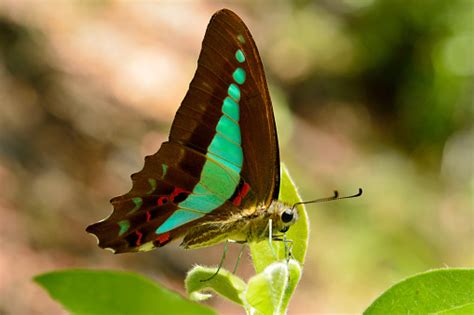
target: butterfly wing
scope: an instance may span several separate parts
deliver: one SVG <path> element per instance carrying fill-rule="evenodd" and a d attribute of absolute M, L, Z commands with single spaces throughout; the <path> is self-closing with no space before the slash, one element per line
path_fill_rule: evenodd
<path fill-rule="evenodd" d="M 132 176 L 133 186 L 130 192 L 110 200 L 115 210 L 109 218 L 88 227 L 87 231 L 98 236 L 100 247 L 109 248 L 116 252 L 144 251 L 164 245 L 171 240 L 185 234 L 189 227 L 216 216 L 237 211 L 260 204 L 268 205 L 272 200 L 277 198 L 279 186 L 279 158 L 275 122 L 262 64 L 252 36 L 243 22 L 235 13 L 225 9 L 216 13 L 211 19 L 204 38 L 195 76 L 172 124 L 169 140 L 162 145 L 156 154 L 146 157 L 144 169 Z"/>
<path fill-rule="evenodd" d="M 170 139 L 197 149 L 205 154 L 215 131 L 215 127 L 222 114 L 222 103 L 229 95 L 230 83 L 238 87 L 239 95 L 240 128 L 244 159 L 241 175 L 250 184 L 259 202 L 267 204 L 278 197 L 280 168 L 278 145 L 274 116 L 263 67 L 257 48 L 249 30 L 240 18 L 230 10 L 225 9 L 216 13 L 212 18 L 207 29 L 198 63 L 198 68 L 189 90 L 175 118 L 171 132 Z M 236 84 L 234 77 L 239 75 L 239 68 L 244 76 L 243 84 Z M 193 126 L 189 128 L 192 122 Z"/>

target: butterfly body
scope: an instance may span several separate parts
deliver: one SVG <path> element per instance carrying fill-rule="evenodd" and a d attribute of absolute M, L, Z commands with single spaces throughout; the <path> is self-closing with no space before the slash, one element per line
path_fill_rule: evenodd
<path fill-rule="evenodd" d="M 157 153 L 146 157 L 143 169 L 132 176 L 133 187 L 129 192 L 111 200 L 114 210 L 110 217 L 88 227 L 87 231 L 97 236 L 100 247 L 110 249 L 116 253 L 144 251 L 163 246 L 172 240 L 184 237 L 182 246 L 186 248 L 197 248 L 209 246 L 228 240 L 240 242 L 256 242 L 267 238 L 271 227 L 272 231 L 285 231 L 298 217 L 297 210 L 278 200 L 280 173 L 280 163 L 275 121 L 262 63 L 250 32 L 240 18 L 231 11 L 224 9 L 215 13 L 209 24 L 204 38 L 196 72 L 188 91 L 174 119 L 168 141 L 163 143 Z"/>
<path fill-rule="evenodd" d="M 297 220 L 297 212 L 293 210 L 291 206 L 279 201 L 273 201 L 269 207 L 262 205 L 252 209 L 244 209 L 233 214 L 227 218 L 213 220 L 208 218 L 206 221 L 199 224 L 192 228 L 187 232 L 181 245 L 185 248 L 192 249 L 210 246 L 228 240 L 241 243 L 259 242 L 268 239 L 270 224 L 272 225 L 271 230 L 275 233 L 283 231 Z M 295 213 L 293 219 L 289 222 L 283 222 L 281 218 L 285 211 L 289 213 L 290 211 Z"/>

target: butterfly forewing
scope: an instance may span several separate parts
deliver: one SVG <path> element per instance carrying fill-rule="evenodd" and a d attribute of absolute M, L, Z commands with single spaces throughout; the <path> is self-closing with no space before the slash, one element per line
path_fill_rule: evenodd
<path fill-rule="evenodd" d="M 243 22 L 235 13 L 225 9 L 216 13 L 209 24 L 203 43 L 196 74 L 190 85 L 189 90 L 176 116 L 170 136 L 170 140 L 175 140 L 206 153 L 215 131 L 214 127 L 219 119 L 222 112 L 222 102 L 228 95 L 229 83 L 236 83 L 231 80 L 240 67 L 245 75 L 245 80 L 243 84 L 237 85 L 240 89 L 239 113 L 240 117 L 239 122 L 243 147 L 244 162 L 241 175 L 250 185 L 257 196 L 259 202 L 269 204 L 271 200 L 277 198 L 279 186 L 279 155 L 274 116 L 263 67 L 256 45 L 248 29 Z M 190 123 L 197 126 L 192 132 L 189 128 Z M 204 119 L 208 123 L 201 123 Z M 207 135 L 203 141 L 203 134 Z M 181 112 L 187 114 L 181 116 Z"/>
<path fill-rule="evenodd" d="M 132 176 L 133 186 L 130 192 L 111 200 L 115 212 L 107 219 L 90 226 L 86 230 L 99 237 L 99 246 L 112 249 L 116 252 L 143 251 L 164 245 L 174 238 L 184 235 L 190 227 L 208 222 L 259 204 L 269 205 L 272 199 L 276 199 L 279 187 L 279 159 L 277 138 L 273 113 L 262 64 L 257 49 L 248 29 L 236 14 L 224 9 L 215 14 L 208 25 L 194 78 L 173 122 L 168 142 L 163 143 L 158 152 L 146 158 L 144 168 Z"/>

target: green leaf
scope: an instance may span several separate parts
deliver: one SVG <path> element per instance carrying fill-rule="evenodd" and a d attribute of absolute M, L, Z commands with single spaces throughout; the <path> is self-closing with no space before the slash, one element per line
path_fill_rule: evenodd
<path fill-rule="evenodd" d="M 283 296 L 282 306 L 281 309 L 285 311 L 288 307 L 289 302 L 292 295 L 295 290 L 298 283 L 301 277 L 302 270 L 301 269 L 300 265 L 297 261 L 293 260 L 288 261 L 289 274 L 288 283 Z"/>
<path fill-rule="evenodd" d="M 213 276 L 217 269 L 215 268 L 208 268 L 200 266 L 196 266 L 189 272 L 185 280 L 185 284 L 187 292 L 192 300 L 201 301 L 209 298 L 212 296 L 204 291 L 211 290 L 232 301 L 241 305 L 245 305 L 241 297 L 245 289 L 246 285 L 244 281 L 240 278 L 226 270 L 221 269 L 217 275 Z M 205 281 L 201 281 L 204 279 L 208 279 L 213 275 L 212 279 Z"/>
<path fill-rule="evenodd" d="M 286 234 L 288 240 L 292 240 L 292 258 L 296 259 L 302 266 L 303 264 L 308 244 L 309 232 L 309 227 L 307 215 L 303 205 L 298 206 L 299 219 L 289 230 Z M 262 272 L 269 265 L 277 261 L 286 260 L 285 246 L 284 246 L 283 242 L 272 242 L 275 254 L 274 255 L 267 240 L 262 242 L 249 244 L 250 249 L 256 271 L 258 273 Z M 287 203 L 291 205 L 297 202 L 301 201 L 301 199 L 285 165 L 283 163 L 281 166 L 282 173 L 279 200 Z"/>
<path fill-rule="evenodd" d="M 125 314 L 129 315 L 138 314 L 142 315 L 163 314 L 217 314 L 211 309 L 193 302 L 186 300 L 179 295 L 164 288 L 142 276 L 132 273 L 112 271 L 67 270 L 51 272 L 37 276 L 33 279 L 50 293 L 51 297 L 63 305 L 71 314 L 98 315 L 111 314 L 118 315 Z"/>
<path fill-rule="evenodd" d="M 400 282 L 389 289 L 373 302 L 371 306 L 364 312 L 365 315 L 384 314 L 427 314 L 448 315 L 474 314 L 474 269 L 438 269 L 416 275 Z"/>
<path fill-rule="evenodd" d="M 286 309 L 291 293 L 298 282 L 301 271 L 298 262 L 291 260 L 288 264 L 285 262 L 277 262 L 270 265 L 262 272 L 253 277 L 249 280 L 247 290 L 245 295 L 246 301 L 252 310 L 247 313 L 253 314 L 286 314 Z M 290 281 L 294 284 L 289 285 Z"/>

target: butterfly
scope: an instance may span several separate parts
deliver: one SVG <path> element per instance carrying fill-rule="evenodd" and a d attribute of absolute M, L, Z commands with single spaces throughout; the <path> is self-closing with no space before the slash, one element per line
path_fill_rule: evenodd
<path fill-rule="evenodd" d="M 163 143 L 157 153 L 146 157 L 143 169 L 131 176 L 133 185 L 129 193 L 111 199 L 114 210 L 110 217 L 87 227 L 86 231 L 97 236 L 99 246 L 117 253 L 148 251 L 163 246 L 176 239 L 183 238 L 181 246 L 188 249 L 206 247 L 230 240 L 241 243 L 258 242 L 267 239 L 271 231 L 285 232 L 298 219 L 298 211 L 295 207 L 278 200 L 280 184 L 280 162 L 275 120 L 263 66 L 255 43 L 248 29 L 239 16 L 226 8 L 214 14 L 207 28 L 194 77 L 173 121 L 168 141 Z"/>

